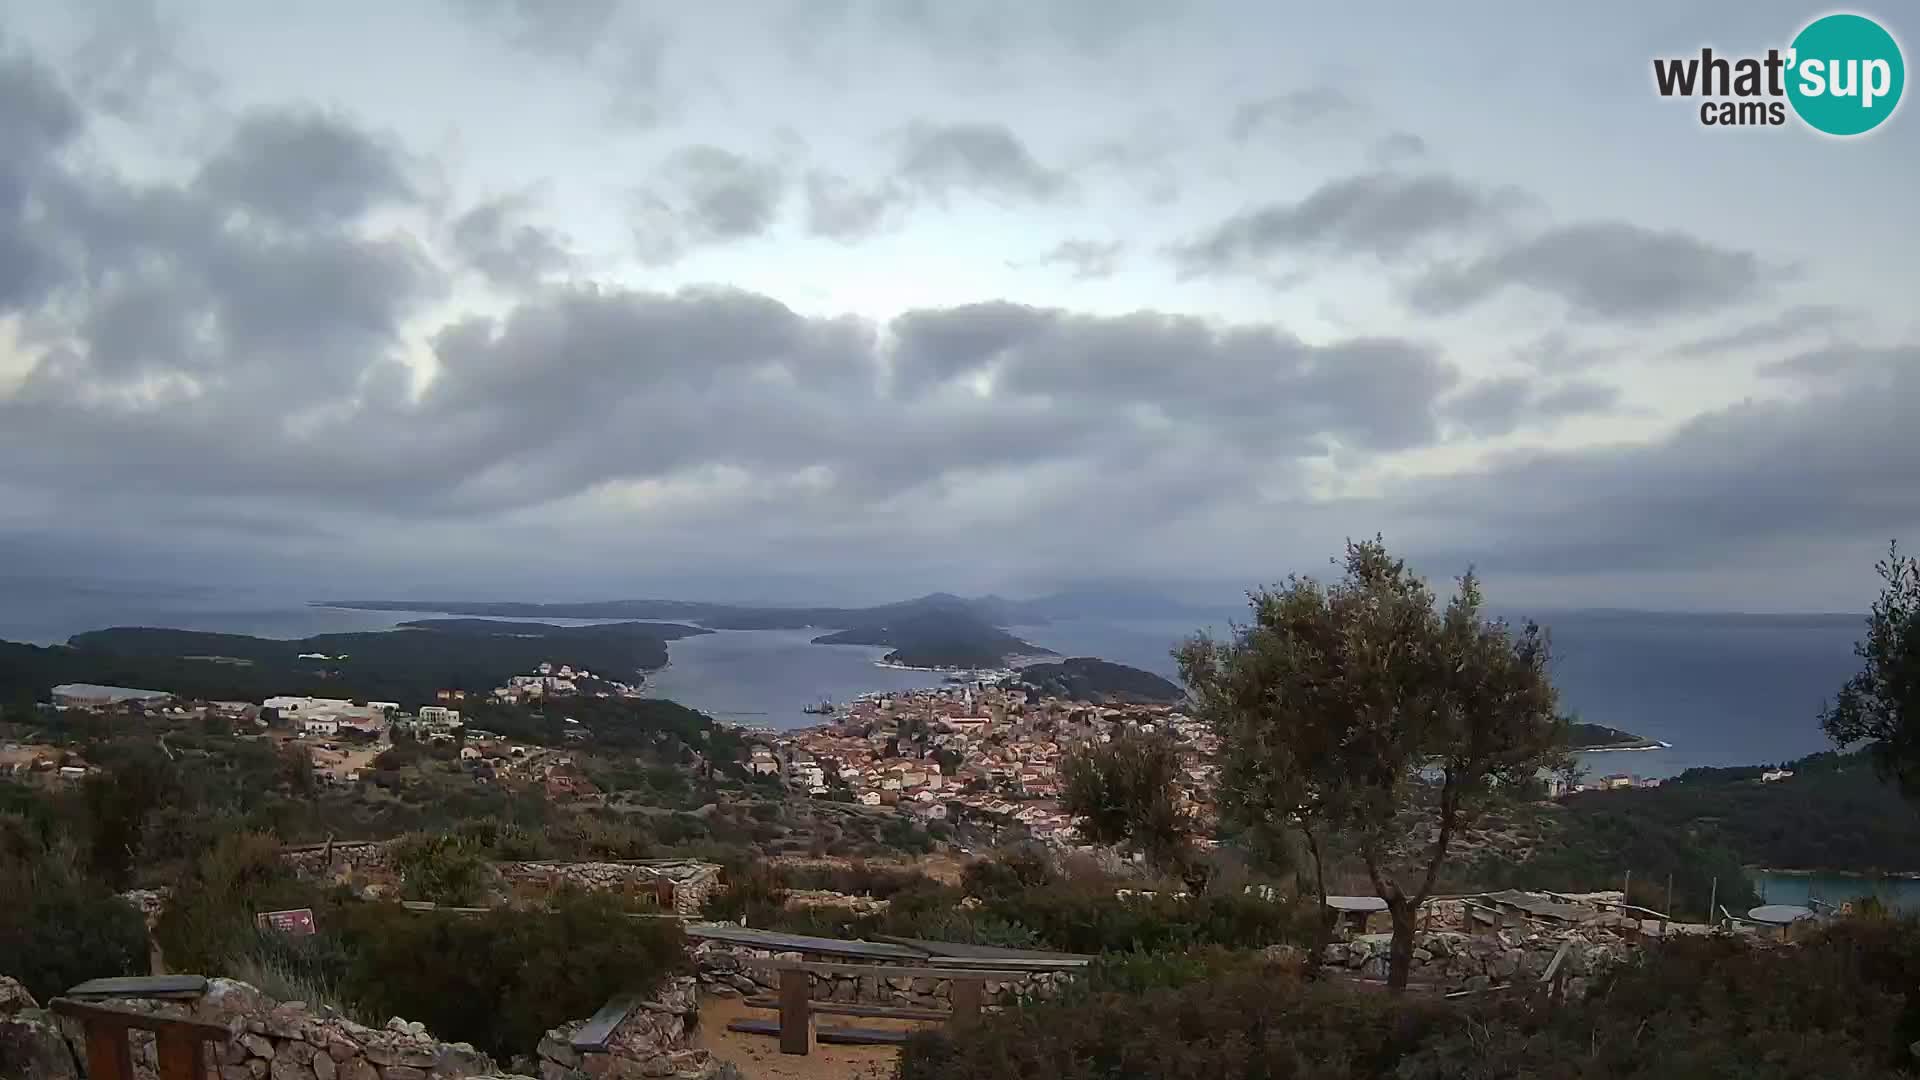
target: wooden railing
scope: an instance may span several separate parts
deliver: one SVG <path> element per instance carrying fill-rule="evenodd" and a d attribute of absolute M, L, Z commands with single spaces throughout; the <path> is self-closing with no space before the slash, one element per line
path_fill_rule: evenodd
<path fill-rule="evenodd" d="M 941 1021 L 960 1028 L 977 1022 L 982 1012 L 985 981 L 1011 979 L 1033 972 L 1032 967 L 1016 971 L 969 967 L 931 967 L 788 961 L 751 965 L 778 973 L 778 994 L 774 997 L 754 996 L 745 1001 L 751 1007 L 778 1009 L 779 1019 L 777 1033 L 782 1054 L 808 1055 L 813 1038 L 812 1015 L 817 1014 L 922 1021 Z M 821 1001 L 811 1000 L 813 974 L 848 975 L 877 978 L 923 978 L 948 981 L 951 1009 Z M 735 1030 L 761 1030 L 753 1026 L 742 1026 Z"/>

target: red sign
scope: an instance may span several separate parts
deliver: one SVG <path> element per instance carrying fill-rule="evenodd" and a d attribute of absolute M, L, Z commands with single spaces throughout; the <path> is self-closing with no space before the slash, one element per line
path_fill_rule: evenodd
<path fill-rule="evenodd" d="M 314 918 L 312 909 L 299 909 L 259 913 L 256 917 L 257 926 L 261 929 L 271 929 L 292 936 L 310 936 L 316 933 Z"/>

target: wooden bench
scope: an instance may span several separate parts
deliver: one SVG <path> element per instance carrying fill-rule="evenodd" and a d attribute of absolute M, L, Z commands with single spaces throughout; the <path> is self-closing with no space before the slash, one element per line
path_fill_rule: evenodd
<path fill-rule="evenodd" d="M 55 1013 L 79 1020 L 85 1032 L 88 1080 L 135 1080 L 128 1032 L 135 1030 L 151 1031 L 156 1036 L 157 1070 L 160 1080 L 206 1080 L 205 1042 L 225 1042 L 231 1035 L 225 1026 L 197 1020 L 163 1017 L 60 997 L 49 1003 Z"/>
<path fill-rule="evenodd" d="M 782 1054 L 807 1055 L 814 1035 L 811 1018 L 815 1014 L 922 1021 L 943 1021 L 958 1027 L 977 1022 L 981 1013 L 986 980 L 1015 977 L 1027 973 L 964 967 L 926 967 L 800 962 L 782 962 L 750 965 L 779 973 L 778 996 L 753 996 L 744 1001 L 749 1007 L 778 1009 L 779 1021 L 738 1020 L 728 1024 L 729 1031 L 778 1035 Z M 877 978 L 929 978 L 949 981 L 952 1009 L 815 1001 L 811 1000 L 813 974 L 845 974 Z M 818 1029 L 817 1038 L 823 1043 L 892 1044 L 904 1041 L 908 1032 L 851 1027 Z"/>

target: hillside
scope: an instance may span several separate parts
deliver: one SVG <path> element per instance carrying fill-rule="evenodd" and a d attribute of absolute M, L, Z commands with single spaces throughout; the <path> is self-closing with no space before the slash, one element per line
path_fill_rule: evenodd
<path fill-rule="evenodd" d="M 92 682 L 169 691 L 196 698 L 258 700 L 274 694 L 303 694 L 397 701 L 408 707 L 431 700 L 441 688 L 485 691 L 546 661 L 577 666 L 620 681 L 667 663 L 666 640 L 707 631 L 692 627 L 634 623 L 584 627 L 564 627 L 469 620 L 431 620 L 413 627 L 391 631 L 331 634 L 293 640 L 154 628 L 121 627 L 76 634 L 66 646 L 41 647 L 0 642 L 0 699 L 43 698 L 50 687 L 66 682 Z"/>
<path fill-rule="evenodd" d="M 366 610 L 432 611 L 455 615 L 521 619 L 564 618 L 644 620 L 684 620 L 711 629 L 854 629 L 930 613 L 957 613 L 998 626 L 1013 614 L 1006 602 L 993 599 L 973 601 L 940 592 L 904 601 L 866 608 L 753 606 L 688 601 L 639 599 L 577 603 L 541 603 L 446 601 L 327 601 L 324 606 Z"/>
<path fill-rule="evenodd" d="M 1079 701 L 1169 704 L 1183 700 L 1186 694 L 1178 685 L 1148 671 L 1091 657 L 1072 657 L 1058 662 L 1029 665 L 1020 669 L 1019 680 L 1036 688 L 1039 692 Z"/>
<path fill-rule="evenodd" d="M 1574 723 L 1570 725 L 1569 746 L 1575 750 L 1622 749 L 1653 747 L 1661 745 L 1656 741 L 1614 728 L 1588 723 Z"/>
<path fill-rule="evenodd" d="M 886 620 L 815 638 L 813 643 L 826 645 L 847 644 L 891 647 L 885 662 L 914 667 L 965 668 L 1000 668 L 1016 657 L 1051 655 L 1050 651 L 1013 636 L 959 607 L 942 610 L 923 610 L 895 616 Z"/>

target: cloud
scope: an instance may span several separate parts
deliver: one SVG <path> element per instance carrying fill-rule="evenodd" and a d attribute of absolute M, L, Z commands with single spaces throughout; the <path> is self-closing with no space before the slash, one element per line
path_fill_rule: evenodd
<path fill-rule="evenodd" d="M 1041 165 L 1018 138 L 1004 125 L 985 123 L 919 124 L 910 127 L 903 137 L 896 173 L 902 182 L 935 197 L 945 197 L 956 191 L 1020 200 L 1048 203 L 1062 197 L 1071 189 L 1067 175 Z"/>
<path fill-rule="evenodd" d="M 1804 304 L 1793 306 L 1764 319 L 1752 321 L 1728 331 L 1688 341 L 1670 350 L 1673 356 L 1697 359 L 1733 351 L 1781 344 L 1834 328 L 1849 314 L 1847 309 L 1835 305 Z"/>
<path fill-rule="evenodd" d="M 171 108 L 204 108 L 207 100 L 220 89 L 220 80 L 210 70 L 187 56 L 181 45 L 186 36 L 180 23 L 151 0 L 78 0 L 76 6 L 88 24 L 68 67 L 74 73 L 77 91 L 96 108 L 123 119 L 134 120 Z"/>
<path fill-rule="evenodd" d="M 575 262 L 562 237 L 552 231 L 523 221 L 532 201 L 524 195 L 508 195 L 484 201 L 457 217 L 451 225 L 451 246 L 463 260 L 497 286 L 519 289 L 529 288 L 549 274 L 568 269 Z"/>
<path fill-rule="evenodd" d="M 1607 364 L 1619 357 L 1622 351 L 1617 347 L 1577 343 L 1563 330 L 1553 330 L 1515 350 L 1514 358 L 1542 373 L 1550 375 L 1564 375 L 1577 373 Z"/>
<path fill-rule="evenodd" d="M 1559 574 L 1661 570 L 1707 572 L 1769 547 L 1842 546 L 1913 533 L 1920 524 L 1920 488 L 1909 481 L 1920 467 L 1920 444 L 1906 434 L 1920 398 L 1920 348 L 1858 351 L 1855 378 L 1811 395 L 1784 401 L 1746 402 L 1706 412 L 1652 443 L 1515 454 L 1482 469 L 1446 477 L 1428 477 L 1390 495 L 1433 542 L 1492 569 Z"/>
<path fill-rule="evenodd" d="M 619 10 L 618 0 L 452 0 L 456 11 L 485 25 L 505 32 L 512 44 L 533 54 L 549 58 L 579 60 L 589 57 L 607 37 L 607 33 Z"/>
<path fill-rule="evenodd" d="M 1111 277 L 1117 270 L 1120 256 L 1126 247 L 1123 241 L 1106 242 L 1070 239 L 1063 241 L 1038 258 L 1032 265 L 1056 265 L 1068 267 L 1076 280 L 1096 280 Z"/>
<path fill-rule="evenodd" d="M 1613 411 L 1619 403 L 1620 391 L 1616 386 L 1585 380 L 1574 380 L 1552 385 L 1527 376 L 1504 376 L 1477 380 L 1443 403 L 1443 414 L 1474 437 L 1489 438 L 1503 436 L 1523 427 L 1547 425 L 1570 416 Z"/>
<path fill-rule="evenodd" d="M 1236 142 L 1244 142 L 1264 131 L 1280 128 L 1298 128 L 1335 120 L 1353 118 L 1362 112 L 1361 106 L 1346 92 L 1336 87 L 1322 85 L 1298 89 L 1284 94 L 1242 103 L 1235 110 L 1227 132 Z"/>
<path fill-rule="evenodd" d="M 699 145 L 680 149 L 658 168 L 651 183 L 637 194 L 635 233 L 642 259 L 657 264 L 672 262 L 696 246 L 753 238 L 773 226 L 786 191 L 787 179 L 777 167 L 715 146 Z"/>
<path fill-rule="evenodd" d="M 908 195 L 892 182 L 884 182 L 872 188 L 862 188 L 844 176 L 826 171 L 816 170 L 808 173 L 805 184 L 808 230 L 814 235 L 845 241 L 861 239 L 883 230 L 888 226 L 908 200 Z"/>
<path fill-rule="evenodd" d="M 0 315 L 36 304 L 55 287 L 67 271 L 57 237 L 49 234 L 34 206 L 42 186 L 60 180 L 52 156 L 81 129 L 84 117 L 53 71 L 30 57 L 0 51 L 0 145 L 8 149 L 0 158 Z"/>
<path fill-rule="evenodd" d="M 1323 184 L 1296 203 L 1274 203 L 1238 213 L 1174 250 L 1175 258 L 1187 275 L 1241 270 L 1279 253 L 1314 251 L 1342 254 L 1366 253 L 1385 258 L 1399 255 L 1421 242 L 1440 236 L 1466 234 L 1496 224 L 1529 203 L 1514 189 L 1481 187 L 1447 174 L 1370 173 L 1340 178 Z"/>
<path fill-rule="evenodd" d="M 1558 297 L 1577 318 L 1599 321 L 1658 319 L 1709 313 L 1752 299 L 1764 291 L 1768 267 L 1752 252 L 1723 248 L 1676 230 L 1657 230 L 1622 222 L 1597 222 L 1559 226 L 1479 258 L 1434 269 L 1416 283 L 1409 297 L 1416 309 L 1428 313 L 1456 312 L 1476 305 L 1509 288 L 1524 288 Z"/>
<path fill-rule="evenodd" d="M 1920 364 L 1920 350 L 1912 346 L 1868 347 L 1853 344 L 1837 343 L 1825 347 L 1804 351 L 1764 365 L 1759 370 L 1762 375 L 1816 384 L 1856 382 L 1863 378 Z"/>
<path fill-rule="evenodd" d="M 244 116 L 229 143 L 201 168 L 197 183 L 211 200 L 249 210 L 277 223 L 295 227 L 324 226 L 357 217 L 376 206 L 417 201 L 419 195 L 402 154 L 393 144 L 359 129 L 341 115 L 301 109 L 258 109 Z"/>
<path fill-rule="evenodd" d="M 1391 133 L 1377 140 L 1370 151 L 1370 158 L 1378 168 L 1395 168 L 1427 157 L 1429 152 L 1426 141 L 1419 136 L 1411 133 L 1401 131 Z"/>

